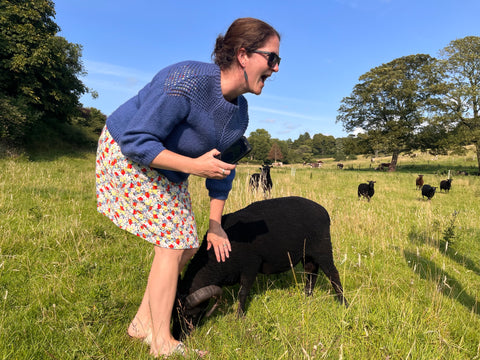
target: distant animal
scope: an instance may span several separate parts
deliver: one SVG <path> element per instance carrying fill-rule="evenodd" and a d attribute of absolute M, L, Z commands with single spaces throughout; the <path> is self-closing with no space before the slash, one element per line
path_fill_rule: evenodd
<path fill-rule="evenodd" d="M 223 286 L 239 285 L 237 316 L 241 316 L 245 314 L 247 296 L 255 282 L 258 273 L 267 274 L 276 274 L 291 270 L 300 261 L 303 265 L 306 279 L 305 290 L 306 295 L 312 295 L 320 268 L 329 280 L 336 294 L 336 298 L 341 304 L 348 305 L 343 293 L 343 289 L 338 271 L 334 264 L 330 231 L 330 218 L 326 209 L 318 203 L 305 198 L 293 196 L 271 199 L 255 202 L 240 210 L 222 216 L 222 226 L 228 236 L 232 250 L 225 262 L 217 262 L 213 248 L 207 251 L 207 242 L 204 238 L 201 246 L 190 262 L 183 276 L 179 281 L 174 309 L 172 315 L 173 325 L 172 332 L 176 338 L 183 338 L 197 325 L 206 312 L 211 298 L 221 296 Z"/>
<path fill-rule="evenodd" d="M 423 175 L 418 175 L 418 177 L 416 179 L 416 187 L 417 189 L 421 189 L 424 183 Z"/>
<path fill-rule="evenodd" d="M 368 201 L 368 203 L 373 196 L 375 192 L 374 189 L 374 185 L 375 181 L 370 181 L 367 183 L 362 183 L 358 185 L 358 198 L 360 199 L 362 196 L 366 198 Z"/>
<path fill-rule="evenodd" d="M 379 167 L 381 171 L 382 169 L 382 171 L 385 170 L 389 170 L 391 166 L 391 163 L 381 163 Z"/>
<path fill-rule="evenodd" d="M 344 165 L 342 163 L 338 163 L 337 166 L 338 169 L 343 169 Z"/>
<path fill-rule="evenodd" d="M 421 191 L 422 191 L 422 200 L 425 196 L 429 200 L 431 200 L 435 194 L 436 188 L 438 187 L 432 187 L 431 185 L 425 184 L 424 184 Z"/>
<path fill-rule="evenodd" d="M 307 164 L 311 167 L 314 168 L 321 168 L 323 166 L 324 162 L 320 160 L 319 161 Z"/>
<path fill-rule="evenodd" d="M 249 181 L 250 188 L 255 191 L 259 188 L 261 188 L 265 195 L 270 193 L 273 186 L 273 184 L 270 173 L 271 166 L 266 164 L 260 168 L 262 172 L 252 174 Z"/>
<path fill-rule="evenodd" d="M 452 179 L 448 179 L 446 180 L 442 180 L 440 183 L 440 191 L 444 190 L 445 192 L 449 192 L 451 188 L 451 185 Z"/>

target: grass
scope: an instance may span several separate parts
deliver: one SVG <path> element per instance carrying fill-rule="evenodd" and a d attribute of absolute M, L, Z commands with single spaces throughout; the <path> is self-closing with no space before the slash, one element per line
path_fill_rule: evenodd
<path fill-rule="evenodd" d="M 475 171 L 475 160 L 472 153 L 465 156 L 401 158 L 397 173 L 378 172 L 370 168 L 370 159 L 346 160 L 344 170 L 337 170 L 335 161 L 327 159 L 323 168 L 314 170 L 300 165 L 272 169 L 273 187 L 272 197 L 295 195 L 307 197 L 322 204 L 330 213 L 334 256 L 350 306 L 347 310 L 336 303 L 330 285 L 321 273 L 312 298 L 303 296 L 304 277 L 300 266 L 295 271 L 269 277 L 259 276 L 248 300 L 246 318 L 235 318 L 237 287 L 225 288 L 221 307 L 188 338 L 187 346 L 210 350 L 209 359 L 480 359 L 480 309 L 478 303 L 480 292 L 480 177 L 456 175 L 456 170 Z M 24 157 L 0 160 L 0 350 L 0 359 L 149 359 L 148 347 L 127 338 L 126 328 L 142 298 L 153 250 L 149 244 L 119 229 L 96 211 L 94 181 L 94 154 L 88 153 L 33 160 Z M 258 170 L 258 166 L 241 165 L 226 210 L 233 211 L 263 197 L 248 191 L 248 176 Z M 191 177 L 190 186 L 200 234 L 204 233 L 208 224 L 208 200 L 203 179 Z M 423 200 L 415 185 L 416 174 L 424 174 L 426 182 L 436 187 L 450 169 L 453 179 L 451 193 L 437 193 L 431 201 Z M 356 190 L 358 183 L 375 179 L 375 194 L 370 202 L 357 199 Z M 376 162 L 389 162 L 387 157 Z"/>

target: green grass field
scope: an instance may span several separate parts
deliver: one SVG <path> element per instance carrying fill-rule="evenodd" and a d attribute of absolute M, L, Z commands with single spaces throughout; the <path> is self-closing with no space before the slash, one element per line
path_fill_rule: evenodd
<path fill-rule="evenodd" d="M 304 276 L 301 269 L 269 277 L 259 276 L 248 300 L 246 318 L 236 319 L 236 288 L 225 288 L 221 307 L 188 338 L 187 346 L 208 350 L 208 359 L 480 359 L 480 177 L 456 175 L 459 170 L 476 171 L 476 160 L 471 152 L 464 156 L 441 156 L 434 161 L 431 156 L 400 157 L 398 171 L 393 173 L 373 171 L 367 158 L 346 162 L 343 170 L 337 169 L 334 160 L 327 159 L 322 169 L 311 169 L 299 165 L 272 169 L 273 186 L 272 197 L 295 195 L 304 196 L 321 204 L 330 212 L 334 256 L 350 307 L 345 309 L 334 300 L 333 290 L 322 273 L 311 298 L 303 295 Z M 152 258 L 152 247 L 144 241 L 117 228 L 108 220 L 96 212 L 94 174 L 94 153 L 31 161 L 24 157 L 0 160 L 0 354 L 1 359 L 150 359 L 147 345 L 128 339 L 126 329 L 141 300 Z M 259 169 L 256 165 L 240 165 L 226 211 L 233 211 L 263 197 L 248 190 L 248 176 Z M 190 186 L 200 234 L 204 234 L 208 221 L 208 199 L 203 179 L 191 177 Z M 453 180 L 451 193 L 437 193 L 431 201 L 423 200 L 415 185 L 416 174 L 424 174 L 425 182 L 435 186 L 446 177 L 449 169 Z M 374 179 L 376 193 L 371 201 L 357 200 L 357 184 Z"/>

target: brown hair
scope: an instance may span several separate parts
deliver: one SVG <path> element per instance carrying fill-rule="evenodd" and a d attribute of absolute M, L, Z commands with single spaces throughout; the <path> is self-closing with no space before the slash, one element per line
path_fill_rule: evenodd
<path fill-rule="evenodd" d="M 241 48 L 245 48 L 248 53 L 258 49 L 272 36 L 277 36 L 280 41 L 280 35 L 273 27 L 261 20 L 247 17 L 248 18 L 239 18 L 232 23 L 226 33 L 217 37 L 215 47 L 212 53 L 212 57 L 215 63 L 223 70 L 230 68 L 235 61 L 237 52 Z"/>

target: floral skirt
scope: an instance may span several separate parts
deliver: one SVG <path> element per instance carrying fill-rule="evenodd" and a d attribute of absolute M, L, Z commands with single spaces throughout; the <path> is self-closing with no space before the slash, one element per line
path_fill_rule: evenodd
<path fill-rule="evenodd" d="M 197 248 L 199 244 L 195 219 L 188 189 L 188 181 L 177 183 L 172 183 L 158 171 L 130 160 L 123 155 L 118 145 L 105 127 L 102 132 L 98 144 L 96 163 L 96 184 L 97 210 L 114 222 L 117 226 L 154 244 L 165 248 L 182 249 Z"/>

